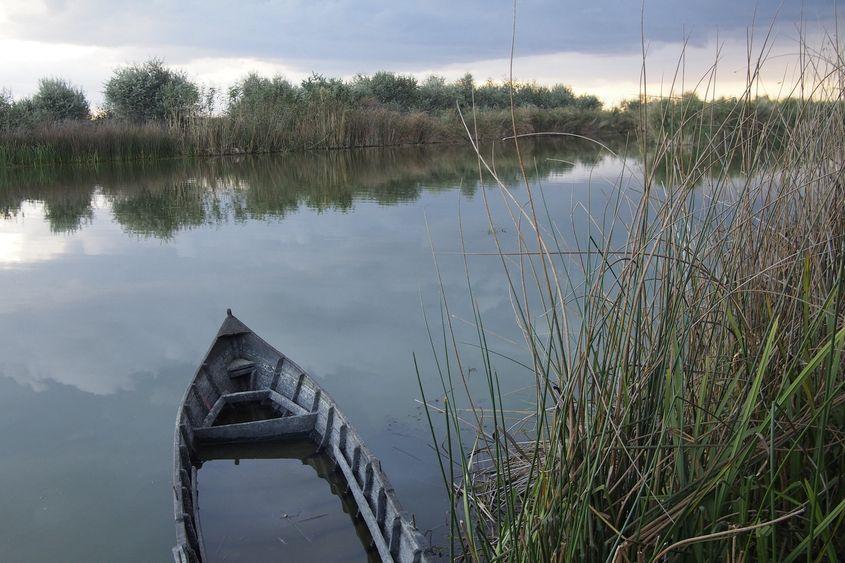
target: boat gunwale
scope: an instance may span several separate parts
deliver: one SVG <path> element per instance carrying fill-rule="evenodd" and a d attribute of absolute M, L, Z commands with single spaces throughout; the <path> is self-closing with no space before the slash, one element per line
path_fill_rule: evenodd
<path fill-rule="evenodd" d="M 209 410 L 200 427 L 194 425 L 187 413 L 189 396 L 203 370 L 209 380 L 212 376 L 207 371 L 207 361 L 221 338 L 252 337 L 278 357 L 276 371 L 281 371 L 281 364 L 289 364 L 299 375 L 296 392 L 290 398 L 278 390 L 280 373 L 275 373 L 268 387 L 248 390 L 253 393 L 267 391 L 278 395 L 316 417 L 310 440 L 314 443 L 317 453 L 326 451 L 351 490 L 359 511 L 364 516 L 364 508 L 370 512 L 366 525 L 383 561 L 394 561 L 393 551 L 399 551 L 398 561 L 429 561 L 430 550 L 425 547 L 425 537 L 415 526 L 409 513 L 403 509 L 394 488 L 383 469 L 379 458 L 374 455 L 336 402 L 308 372 L 244 324 L 227 309 L 227 316 L 204 355 L 180 402 L 174 432 L 174 446 L 173 485 L 174 513 L 177 530 L 177 544 L 174 548 L 174 558 L 179 562 L 177 551 L 190 544 L 184 518 L 184 499 L 176 483 L 181 483 L 180 473 L 183 468 L 181 446 L 186 446 L 190 461 L 194 444 L 186 445 L 182 435 L 182 424 L 186 425 L 190 432 L 207 426 L 207 418 L 220 401 L 225 401 L 226 394 L 221 394 Z M 190 478 L 193 526 L 199 550 L 199 561 L 205 560 L 205 549 L 200 523 L 196 477 Z M 306 383 L 314 397 L 314 404 L 310 409 L 299 404 L 297 400 Z M 384 509 L 380 496 L 375 508 L 366 500 L 376 482 L 384 495 Z M 401 558 L 403 535 L 412 545 L 412 558 Z M 332 440 L 330 435 L 345 428 L 344 445 Z M 349 442 L 353 442 L 354 461 L 347 460 Z M 358 483 L 356 475 L 360 470 L 364 466 L 364 485 Z M 391 505 L 394 516 L 392 522 L 387 522 L 387 504 Z M 318 427 L 321 415 L 325 417 L 325 429 L 321 432 Z M 231 318 L 235 323 L 235 330 L 224 330 Z M 384 521 L 380 525 L 378 512 L 383 512 Z M 359 493 L 364 502 L 362 507 L 358 497 Z M 397 541 L 396 527 L 400 528 Z M 190 562 L 189 553 L 184 554 Z"/>

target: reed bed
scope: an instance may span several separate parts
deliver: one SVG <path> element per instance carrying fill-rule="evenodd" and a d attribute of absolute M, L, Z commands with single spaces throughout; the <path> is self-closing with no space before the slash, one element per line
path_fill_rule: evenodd
<path fill-rule="evenodd" d="M 331 101 L 312 102 L 288 106 L 263 108 L 220 116 L 196 116 L 178 123 L 155 123 L 137 124 L 109 119 L 44 123 L 26 129 L 0 130 L 0 166 L 45 166 L 69 162 L 90 163 L 168 158 L 173 157 L 263 153 L 318 149 L 333 149 L 451 143 L 465 144 L 465 135 L 457 110 L 419 111 L 402 111 L 378 105 L 371 107 L 353 107 Z M 632 120 L 619 118 L 619 114 L 596 109 L 550 109 L 527 107 L 516 110 L 517 132 L 524 134 L 555 128 L 614 138 L 626 131 Z M 488 140 L 500 139 L 513 131 L 511 112 L 500 109 L 478 111 L 478 137 Z"/>
<path fill-rule="evenodd" d="M 434 402 L 423 370 L 417 372 L 450 501 L 451 558 L 474 561 L 841 561 L 845 556 L 845 368 L 845 109 L 841 55 L 830 48 L 805 53 L 804 94 L 762 116 L 751 96 L 762 60 L 750 69 L 747 93 L 720 114 L 680 98 L 639 105 L 640 137 L 619 155 L 625 170 L 606 209 L 572 209 L 589 217 L 590 232 L 563 235 L 548 211 L 541 186 L 527 179 L 519 189 L 497 178 L 493 164 L 479 151 L 479 175 L 496 183 L 508 211 L 499 217 L 488 203 L 496 191 L 482 190 L 517 327 L 523 338 L 523 355 L 502 359 L 484 325 L 467 262 L 467 290 L 478 334 L 474 347 L 461 346 L 444 290 L 442 336 L 431 336 L 443 401 Z M 528 414 L 514 415 L 501 391 L 503 376 L 524 378 L 536 397 Z M 486 391 L 479 395 L 469 378 L 469 365 L 481 365 Z"/>
<path fill-rule="evenodd" d="M 153 123 L 140 125 L 111 121 L 69 121 L 56 123 L 46 123 L 27 129 L 0 131 L 0 166 L 45 166 L 71 162 L 92 164 L 100 162 L 157 159 L 178 156 L 187 152 L 185 144 L 178 132 L 167 126 Z"/>

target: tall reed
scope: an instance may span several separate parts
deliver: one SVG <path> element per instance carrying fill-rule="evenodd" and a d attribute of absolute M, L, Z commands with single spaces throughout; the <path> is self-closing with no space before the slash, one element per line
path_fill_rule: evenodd
<path fill-rule="evenodd" d="M 620 154 L 625 171 L 606 210 L 573 209 L 587 216 L 590 231 L 563 237 L 548 213 L 541 188 L 526 179 L 521 189 L 510 187 L 478 151 L 480 173 L 496 182 L 508 208 L 504 218 L 496 216 L 484 195 L 517 327 L 524 338 L 523 357 L 509 357 L 521 365 L 536 400 L 529 415 L 513 415 L 501 390 L 502 357 L 491 343 L 468 273 L 468 295 L 478 333 L 476 364 L 483 366 L 487 392 L 479 396 L 469 380 L 467 349 L 458 344 L 448 298 L 443 292 L 443 338 L 431 337 L 444 402 L 425 402 L 451 504 L 452 557 L 476 561 L 746 561 L 842 560 L 845 554 L 845 368 L 845 110 L 842 54 L 828 49 L 804 53 L 803 91 L 812 93 L 775 108 L 763 118 L 751 96 L 762 60 L 750 69 L 748 91 L 719 114 L 676 97 L 675 102 L 641 104 L 640 136 L 631 155 Z M 418 369 L 424 401 L 428 377 Z M 504 239 L 502 221 L 514 239 Z"/>

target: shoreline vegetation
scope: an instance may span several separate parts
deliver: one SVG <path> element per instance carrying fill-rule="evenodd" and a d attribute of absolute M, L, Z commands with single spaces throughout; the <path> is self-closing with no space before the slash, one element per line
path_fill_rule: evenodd
<path fill-rule="evenodd" d="M 486 142 L 510 136 L 557 132 L 609 141 L 634 138 L 642 129 L 641 117 L 646 106 L 651 116 L 646 129 L 676 128 L 685 131 L 685 143 L 702 134 L 720 138 L 754 135 L 774 143 L 796 118 L 800 105 L 796 99 L 718 99 L 705 102 L 690 93 L 675 98 L 625 102 L 618 108 L 604 108 L 596 96 L 576 95 L 565 85 L 477 83 L 469 73 L 453 83 L 435 75 L 419 82 L 412 76 L 383 72 L 346 81 L 315 74 L 297 85 L 277 76 L 271 79 L 251 73 L 224 92 L 192 83 L 185 74 L 154 60 L 117 69 L 104 87 L 104 109 L 93 115 L 85 93 L 62 78 L 43 78 L 33 97 L 14 101 L 8 91 L 0 91 L 0 166 L 40 166 L 71 162 L 92 163 L 112 161 L 332 149 L 467 142 L 465 122 L 471 122 L 473 136 Z M 728 122 L 739 104 L 755 108 L 743 113 L 743 121 Z M 685 116 L 693 114 L 706 115 L 709 123 L 689 123 Z M 787 121 L 772 120 L 774 114 Z"/>
<path fill-rule="evenodd" d="M 434 75 L 419 83 L 414 77 L 386 72 L 358 76 L 348 81 L 314 74 L 297 85 L 279 76 L 268 78 L 251 73 L 223 92 L 194 84 L 185 74 L 154 60 L 117 69 L 104 87 L 104 109 L 93 116 L 85 93 L 64 79 L 43 78 L 35 95 L 15 102 L 8 91 L 0 94 L 0 165 L 39 165 L 68 162 L 93 162 L 190 156 L 248 154 L 314 149 L 333 149 L 465 142 L 466 135 L 457 108 L 469 113 L 474 108 L 479 138 L 497 139 L 512 133 L 510 87 L 489 82 L 478 85 L 470 74 L 452 83 Z M 553 130 L 565 130 L 592 136 L 625 135 L 634 123 L 621 110 L 605 110 L 595 96 L 577 96 L 566 86 L 558 85 L 549 87 L 529 83 L 515 85 L 513 92 L 519 133 Z"/>
<path fill-rule="evenodd" d="M 762 60 L 750 63 L 746 95 L 721 115 L 713 104 L 661 102 L 640 107 L 640 135 L 620 156 L 626 160 L 625 174 L 615 179 L 606 206 L 572 208 L 573 216 L 583 217 L 584 231 L 566 228 L 566 217 L 549 217 L 541 185 L 526 175 L 517 186 L 497 179 L 494 166 L 478 151 L 479 175 L 498 184 L 498 190 L 481 190 L 483 199 L 501 197 L 509 207 L 499 215 L 486 211 L 507 285 L 501 288 L 512 308 L 521 352 L 483 326 L 490 302 L 476 302 L 471 261 L 466 258 L 466 287 L 464 295 L 449 295 L 441 281 L 440 319 L 427 319 L 433 361 L 416 369 L 450 504 L 451 557 L 463 561 L 841 561 L 845 550 L 845 141 L 845 69 L 838 41 L 831 38 L 814 50 L 802 43 L 796 98 L 775 104 L 764 117 L 754 96 Z M 515 407 L 507 389 L 528 389 Z M 473 335 L 466 344 L 461 322 L 471 323 Z M 716 131 L 738 131 L 725 138 Z"/>

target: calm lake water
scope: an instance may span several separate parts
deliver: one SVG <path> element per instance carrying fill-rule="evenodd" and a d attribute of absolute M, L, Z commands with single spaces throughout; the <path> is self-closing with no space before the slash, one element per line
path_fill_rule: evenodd
<path fill-rule="evenodd" d="M 423 311 L 440 332 L 440 293 L 432 257 L 432 241 L 460 341 L 475 342 L 461 250 L 460 226 L 469 258 L 474 294 L 497 349 L 518 356 L 520 347 L 499 258 L 482 255 L 496 249 L 480 192 L 486 189 L 503 239 L 513 244 L 512 226 L 498 188 L 479 183 L 476 159 L 462 147 L 368 150 L 42 170 L 0 171 L 0 469 L 0 559 L 7 561 L 167 561 L 174 541 L 170 476 L 173 427 L 178 403 L 228 307 L 260 335 L 311 372 L 340 405 L 382 463 L 402 503 L 436 544 L 443 545 L 446 529 L 445 493 L 424 413 L 413 362 L 415 353 L 434 399 L 439 389 Z M 314 467 L 296 459 L 220 460 L 207 463 L 200 472 L 202 518 L 207 547 L 225 560 L 287 546 L 301 558 L 366 561 L 367 556 L 340 501 Z M 592 227 L 586 211 L 603 207 L 623 164 L 584 146 L 545 144 L 526 148 L 531 185 L 540 186 L 562 237 L 580 237 Z M 496 155 L 496 167 L 519 201 L 526 199 L 512 154 Z M 528 376 L 507 362 L 497 367 L 506 395 L 530 385 Z M 481 358 L 467 345 L 470 373 L 481 368 Z M 262 525 L 243 526 L 250 517 Z"/>

